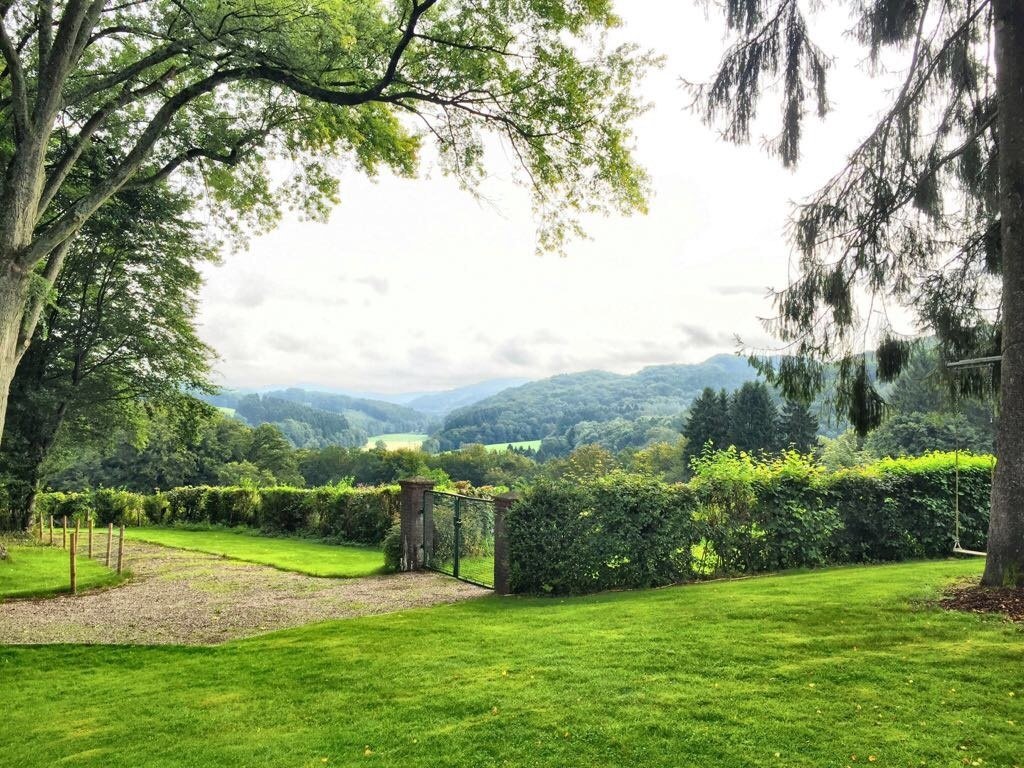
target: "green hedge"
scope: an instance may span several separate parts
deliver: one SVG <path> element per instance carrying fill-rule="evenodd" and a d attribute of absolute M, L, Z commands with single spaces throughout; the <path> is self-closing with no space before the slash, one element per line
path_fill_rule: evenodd
<path fill-rule="evenodd" d="M 616 472 L 597 480 L 582 482 L 542 481 L 530 488 L 513 508 L 507 519 L 510 548 L 510 584 L 513 592 L 575 594 L 604 590 L 656 586 L 683 581 L 693 576 L 693 551 L 702 537 L 702 526 L 695 521 L 695 499 L 690 489 L 681 485 L 670 486 L 650 478 Z"/>
<path fill-rule="evenodd" d="M 706 455 L 694 461 L 694 477 L 688 485 L 668 485 L 649 478 L 617 473 L 585 482 L 543 481 L 534 486 L 511 511 L 508 521 L 512 589 L 516 592 L 570 594 L 661 585 L 696 578 L 755 573 L 836 563 L 876 562 L 949 556 L 954 542 L 957 463 L 959 467 L 960 541 L 965 548 L 983 550 L 987 531 L 992 457 L 936 453 L 917 458 L 881 461 L 865 467 L 830 474 L 809 459 L 792 453 L 764 462 L 733 450 Z"/>
<path fill-rule="evenodd" d="M 58 526 L 66 515 L 69 525 L 77 522 L 83 526 L 91 518 L 95 525 L 119 524 L 136 525 L 147 520 L 146 497 L 133 492 L 115 489 L 98 489 L 93 491 L 40 493 L 36 499 L 36 515 L 42 514 L 46 522 L 51 514 Z"/>
<path fill-rule="evenodd" d="M 84 523 L 91 516 L 98 525 L 113 522 L 162 524 L 248 526 L 279 532 L 298 533 L 362 544 L 379 545 L 398 518 L 400 503 L 398 486 L 370 488 L 329 487 L 313 489 L 283 487 L 267 488 L 197 486 L 178 488 L 149 496 L 108 489 L 77 493 L 43 493 L 37 497 L 37 509 L 46 516 L 52 513 L 57 521 L 66 514 L 70 522 L 77 519 Z"/>

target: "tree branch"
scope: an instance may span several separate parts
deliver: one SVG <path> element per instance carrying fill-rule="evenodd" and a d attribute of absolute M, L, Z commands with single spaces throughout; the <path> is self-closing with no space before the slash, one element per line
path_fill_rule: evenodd
<path fill-rule="evenodd" d="M 30 130 L 30 121 L 28 109 L 28 101 L 24 73 L 19 55 L 8 34 L 6 26 L 0 18 L 0 48 L 7 66 L 11 82 L 11 98 L 16 134 L 18 138 L 25 136 Z"/>
<path fill-rule="evenodd" d="M 103 106 L 89 118 L 76 137 L 74 142 L 53 168 L 46 182 L 38 207 L 39 214 L 41 217 L 52 201 L 60 187 L 95 134 L 102 126 L 107 118 L 117 109 L 157 91 L 177 74 L 177 70 L 172 66 L 152 82 L 142 88 L 133 91 L 126 89 L 116 98 Z"/>
<path fill-rule="evenodd" d="M 33 292 L 29 304 L 24 311 L 17 344 L 15 366 L 19 363 L 29 348 L 43 309 L 46 304 L 46 296 L 44 291 Z M 72 242 L 72 237 L 63 242 L 51 253 L 46 266 L 42 274 L 42 279 L 46 281 L 47 291 L 52 287 L 60 273 L 66 256 Z"/>

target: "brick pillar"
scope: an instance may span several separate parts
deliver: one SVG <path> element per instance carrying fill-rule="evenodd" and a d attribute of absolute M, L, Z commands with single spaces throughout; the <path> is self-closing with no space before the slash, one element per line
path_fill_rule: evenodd
<path fill-rule="evenodd" d="M 509 510 L 518 499 L 516 494 L 509 493 L 498 496 L 494 498 L 495 506 L 494 533 L 495 540 L 494 549 L 494 588 L 496 593 L 500 595 L 506 595 L 510 593 L 510 553 L 506 522 L 507 514 Z"/>
<path fill-rule="evenodd" d="M 400 519 L 402 548 L 400 569 L 404 571 L 420 570 L 423 566 L 423 521 L 421 515 L 423 509 L 424 493 L 434 487 L 434 481 L 420 477 L 398 481 L 401 488 L 401 515 Z"/>

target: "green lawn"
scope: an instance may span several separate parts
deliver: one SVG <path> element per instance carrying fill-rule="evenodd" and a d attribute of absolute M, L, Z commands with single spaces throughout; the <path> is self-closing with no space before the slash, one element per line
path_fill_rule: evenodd
<path fill-rule="evenodd" d="M 383 568 L 383 556 L 380 549 L 371 547 L 337 545 L 297 538 L 265 536 L 242 530 L 194 530 L 175 528 L 144 527 L 125 529 L 127 538 L 178 548 L 206 552 L 244 561 L 268 565 L 284 570 L 326 577 L 361 577 L 381 572 Z"/>
<path fill-rule="evenodd" d="M 0 560 L 0 603 L 6 599 L 45 596 L 69 591 L 70 581 L 69 552 L 63 549 L 46 546 L 20 545 L 9 545 L 9 559 Z M 119 583 L 123 579 L 96 560 L 90 560 L 84 553 L 84 549 L 80 549 L 77 561 L 77 580 L 79 591 Z"/>
<path fill-rule="evenodd" d="M 20 766 L 265 766 L 382 765 L 420 768 L 498 766 L 592 766 L 745 768 L 749 766 L 1010 767 L 1024 764 L 1024 633 L 1019 626 L 965 614 L 945 613 L 924 603 L 950 578 L 981 573 L 975 560 L 856 568 L 565 600 L 488 598 L 458 605 L 310 626 L 213 648 L 137 647 L 0 647 L 4 715 L 0 722 L 5 763 Z"/>
<path fill-rule="evenodd" d="M 506 450 L 510 444 L 513 448 L 539 450 L 542 442 L 541 440 L 533 440 L 529 441 L 524 441 L 489 444 L 484 447 L 491 452 L 501 452 Z"/>
<path fill-rule="evenodd" d="M 369 438 L 364 446 L 365 450 L 375 448 L 378 441 L 383 441 L 386 445 L 388 450 L 396 450 L 406 448 L 417 449 L 421 447 L 423 442 L 428 439 L 429 435 L 425 434 L 405 433 L 395 433 L 378 435 Z"/>

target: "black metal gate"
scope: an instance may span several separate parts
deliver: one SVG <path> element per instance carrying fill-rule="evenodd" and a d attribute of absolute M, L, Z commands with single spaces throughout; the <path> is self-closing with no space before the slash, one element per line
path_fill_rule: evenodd
<path fill-rule="evenodd" d="M 428 491 L 424 493 L 423 520 L 424 565 L 428 568 L 488 588 L 494 588 L 494 528 L 495 506 L 492 500 L 436 491 Z"/>

